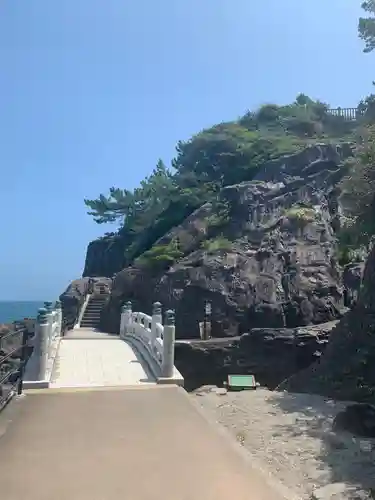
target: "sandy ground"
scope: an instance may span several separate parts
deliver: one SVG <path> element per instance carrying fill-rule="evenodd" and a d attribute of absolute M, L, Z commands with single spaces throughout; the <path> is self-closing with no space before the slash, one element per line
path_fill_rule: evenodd
<path fill-rule="evenodd" d="M 347 433 L 336 433 L 331 430 L 332 421 L 337 413 L 347 405 L 331 401 L 318 396 L 268 391 L 260 388 L 255 391 L 231 392 L 210 387 L 204 387 L 191 394 L 207 412 L 230 431 L 238 442 L 246 448 L 258 465 L 302 498 L 310 498 L 314 490 L 333 483 L 345 483 L 346 494 L 338 498 L 358 498 L 351 489 L 370 491 L 375 487 L 375 440 L 355 437 Z"/>

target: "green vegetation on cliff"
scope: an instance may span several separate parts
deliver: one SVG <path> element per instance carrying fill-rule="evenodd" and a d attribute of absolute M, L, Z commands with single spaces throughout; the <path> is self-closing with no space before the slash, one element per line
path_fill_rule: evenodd
<path fill-rule="evenodd" d="M 364 52 L 372 52 L 375 48 L 375 0 L 364 0 L 361 5 L 365 12 L 371 16 L 363 19 L 362 16 L 359 20 L 358 29 L 360 38 L 365 42 Z"/>
<path fill-rule="evenodd" d="M 341 201 L 346 210 L 339 236 L 340 249 L 346 258 L 342 257 L 341 260 L 345 261 L 356 260 L 356 254 L 361 247 L 367 247 L 371 238 L 375 231 L 374 214 L 375 174 L 375 125 L 368 125 L 360 130 L 357 137 L 355 153 L 354 157 L 348 160 L 348 173 L 341 183 Z"/>
<path fill-rule="evenodd" d="M 102 193 L 98 199 L 84 201 L 95 221 L 100 224 L 117 222 L 119 226 L 118 236 L 123 242 L 123 266 L 128 265 L 143 254 L 149 251 L 155 242 L 199 207 L 209 201 L 217 203 L 217 195 L 222 187 L 252 180 L 263 164 L 282 155 L 293 153 L 313 143 L 331 141 L 335 142 L 352 140 L 359 122 L 364 122 L 371 107 L 367 101 L 361 102 L 358 108 L 358 120 L 351 120 L 332 112 L 326 104 L 311 99 L 301 93 L 292 104 L 281 106 L 270 104 L 264 105 L 254 112 L 248 112 L 235 121 L 218 124 L 200 132 L 187 141 L 177 143 L 176 156 L 169 169 L 160 159 L 150 175 L 134 191 L 112 187 L 106 197 Z M 144 255 L 142 261 L 149 258 L 154 261 L 156 257 L 153 251 Z M 169 251 L 160 255 L 172 255 Z M 223 217 L 218 213 L 218 222 Z"/>

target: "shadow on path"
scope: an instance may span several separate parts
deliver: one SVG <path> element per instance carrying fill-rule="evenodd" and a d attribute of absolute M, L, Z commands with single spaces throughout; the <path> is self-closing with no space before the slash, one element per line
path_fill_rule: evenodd
<path fill-rule="evenodd" d="M 305 435 L 321 441 L 320 454 L 316 458 L 328 466 L 330 473 L 330 482 L 344 482 L 348 484 L 370 490 L 375 488 L 375 439 L 357 437 L 345 432 L 336 432 L 332 430 L 332 424 L 335 417 L 349 403 L 333 401 L 317 395 L 288 393 L 284 392 L 273 392 L 269 397 L 269 401 L 276 405 L 284 412 L 288 414 L 297 414 L 293 425 L 285 425 L 275 426 L 275 437 L 279 433 L 285 440 L 285 435 L 289 435 L 290 439 L 301 438 Z"/>
<path fill-rule="evenodd" d="M 136 358 L 136 360 L 131 360 L 130 363 L 139 363 L 142 367 L 146 375 L 146 379 L 140 379 L 140 382 L 147 383 L 154 383 L 157 381 L 156 380 L 150 369 L 148 364 L 134 346 L 135 345 L 125 339 L 122 339 L 132 350 Z"/>

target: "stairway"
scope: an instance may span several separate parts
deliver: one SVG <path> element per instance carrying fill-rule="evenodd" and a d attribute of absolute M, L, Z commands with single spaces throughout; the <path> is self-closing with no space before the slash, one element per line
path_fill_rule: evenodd
<path fill-rule="evenodd" d="M 101 312 L 109 296 L 108 294 L 103 293 L 101 294 L 95 294 L 91 296 L 87 305 L 84 312 L 82 319 L 80 323 L 80 328 L 99 328 L 100 322 L 100 318 Z"/>

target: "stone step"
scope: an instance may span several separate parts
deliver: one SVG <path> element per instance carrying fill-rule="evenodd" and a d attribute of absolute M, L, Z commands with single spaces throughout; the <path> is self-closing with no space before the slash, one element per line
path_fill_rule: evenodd
<path fill-rule="evenodd" d="M 89 308 L 89 307 L 85 309 L 85 312 L 90 311 L 99 311 L 99 312 L 104 308 L 98 307 L 93 307 Z"/>

